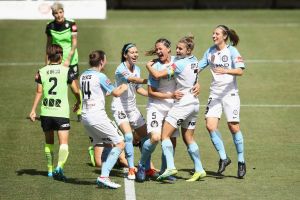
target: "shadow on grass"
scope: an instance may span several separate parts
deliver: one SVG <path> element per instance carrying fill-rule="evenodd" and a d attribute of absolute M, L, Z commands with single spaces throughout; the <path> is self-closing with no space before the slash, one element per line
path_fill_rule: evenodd
<path fill-rule="evenodd" d="M 35 175 L 42 176 L 47 176 L 48 173 L 45 171 L 39 171 L 35 169 L 21 169 L 17 171 L 16 170 L 17 176 L 23 176 L 21 175 L 25 174 L 33 176 L 37 176 Z"/>
<path fill-rule="evenodd" d="M 96 180 L 97 176 L 94 177 L 96 178 L 88 179 L 66 177 L 68 178 L 64 181 L 55 179 L 53 180 L 58 181 L 76 185 L 96 185 Z M 39 171 L 35 169 L 21 169 L 16 171 L 17 176 L 29 175 L 32 176 L 44 176 L 48 178 L 48 172 L 46 171 Z M 119 177 L 123 178 L 124 177 L 124 173 L 120 170 L 113 169 L 110 174 L 110 177 Z M 100 175 L 100 169 L 96 169 L 94 170 L 96 174 Z"/>
<path fill-rule="evenodd" d="M 206 177 L 219 179 L 230 178 L 241 179 L 237 177 L 238 176 L 226 175 L 220 174 L 216 172 L 212 171 L 207 171 L 205 170 L 207 175 Z M 177 171 L 182 171 L 190 173 L 192 175 L 194 173 L 194 169 L 180 169 Z"/>

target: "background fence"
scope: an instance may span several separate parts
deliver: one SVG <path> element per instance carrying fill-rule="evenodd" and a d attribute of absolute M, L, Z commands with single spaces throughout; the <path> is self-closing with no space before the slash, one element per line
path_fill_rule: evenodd
<path fill-rule="evenodd" d="M 257 9 L 284 9 L 286 8 L 291 9 L 300 8 L 300 0 L 150 0 L 152 1 L 146 0 L 108 0 L 107 3 L 108 9 L 179 9 L 183 8 L 188 9 L 248 9 L 252 8 Z"/>

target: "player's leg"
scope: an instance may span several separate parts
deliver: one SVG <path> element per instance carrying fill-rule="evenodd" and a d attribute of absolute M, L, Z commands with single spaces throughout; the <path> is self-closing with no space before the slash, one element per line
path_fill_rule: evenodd
<path fill-rule="evenodd" d="M 102 138 L 106 136 L 114 145 L 107 157 L 106 161 L 102 164 L 101 174 L 97 179 L 97 184 L 101 186 L 103 185 L 104 186 L 112 188 L 118 188 L 121 186 L 111 181 L 110 182 L 109 176 L 110 172 L 117 161 L 121 153 L 124 149 L 125 148 L 125 144 L 123 140 L 123 137 L 118 134 L 118 129 L 110 123 L 109 122 L 107 123 L 101 124 L 98 129 L 99 129 L 102 136 L 101 135 Z"/>
<path fill-rule="evenodd" d="M 177 127 L 172 126 L 168 121 L 165 121 L 163 125 L 162 136 L 162 150 L 165 157 L 166 158 L 167 168 L 157 179 L 157 180 L 161 180 L 173 175 L 177 174 L 177 171 L 174 162 L 174 150 L 173 145 L 170 138 L 176 129 Z"/>
<path fill-rule="evenodd" d="M 58 159 L 58 163 L 56 168 L 54 172 L 54 175 L 57 179 L 64 180 L 67 178 L 64 175 L 64 166 L 67 160 L 69 153 L 68 143 L 69 131 L 67 130 L 59 130 L 58 132 L 59 146 Z"/>
<path fill-rule="evenodd" d="M 188 153 L 194 164 L 194 166 L 195 172 L 191 178 L 187 180 L 189 182 L 196 181 L 206 176 L 206 173 L 204 169 L 203 168 L 200 155 L 200 151 L 197 143 L 195 142 L 194 137 L 194 129 L 190 129 L 182 128 L 182 132 L 184 143 L 185 143 L 187 147 Z"/>
<path fill-rule="evenodd" d="M 240 129 L 239 121 L 240 121 L 239 115 L 240 111 L 240 99 L 238 95 L 239 94 L 232 94 L 224 98 L 224 112 L 227 119 L 228 123 L 227 122 L 230 131 L 232 134 L 233 141 L 235 145 L 237 153 L 238 159 L 238 170 L 237 174 L 239 178 L 243 178 L 246 173 L 246 168 L 244 156 L 244 144 L 243 135 Z"/>
<path fill-rule="evenodd" d="M 219 166 L 218 173 L 220 173 L 224 172 L 226 168 L 231 162 L 230 158 L 226 155 L 224 144 L 222 139 L 221 134 L 218 129 L 218 125 L 222 112 L 222 103 L 221 99 L 216 99 L 209 97 L 208 102 L 205 114 L 206 120 L 206 127 L 210 135 L 211 141 L 219 155 L 220 159 L 219 162 Z"/>
<path fill-rule="evenodd" d="M 47 162 L 48 176 L 51 177 L 53 176 L 53 172 L 54 168 L 53 166 L 54 154 L 53 148 L 54 150 L 54 131 L 46 131 L 45 134 L 45 145 L 44 150 Z"/>
<path fill-rule="evenodd" d="M 44 150 L 47 162 L 48 176 L 50 177 L 54 176 L 53 175 L 54 166 L 53 168 L 54 153 L 53 148 L 54 150 L 54 130 L 55 128 L 52 123 L 52 117 L 42 116 L 40 118 L 41 120 L 41 124 L 43 131 L 45 135 L 45 143 Z"/>

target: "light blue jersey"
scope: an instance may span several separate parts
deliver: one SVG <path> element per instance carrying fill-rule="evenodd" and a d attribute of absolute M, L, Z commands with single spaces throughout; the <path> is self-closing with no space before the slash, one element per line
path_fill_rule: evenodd
<path fill-rule="evenodd" d="M 178 59 L 172 64 L 168 70 L 168 73 L 169 77 L 173 76 L 175 77 L 176 85 L 176 90 L 177 90 L 181 91 L 184 95 L 180 100 L 176 100 L 175 103 L 179 101 L 182 106 L 188 104 L 199 103 L 198 98 L 193 95 L 191 91 L 192 91 L 192 87 L 197 83 L 198 77 L 198 73 L 200 70 L 197 65 L 198 61 L 196 57 L 192 55 L 193 56 L 185 57 L 187 58 Z"/>
<path fill-rule="evenodd" d="M 176 89 L 176 83 L 174 77 L 170 78 L 166 78 L 156 79 L 153 76 L 149 75 L 148 80 L 148 85 L 154 88 L 159 92 L 166 93 L 173 93 Z M 159 99 L 151 97 L 149 97 L 148 100 L 148 107 L 156 107 L 158 110 L 167 111 L 171 108 L 175 100 L 171 99 Z M 171 58 L 171 62 L 166 64 L 164 64 L 158 61 L 159 62 L 154 63 L 152 67 L 157 70 L 161 71 L 166 69 L 172 64 L 175 57 L 173 55 Z"/>
<path fill-rule="evenodd" d="M 114 89 L 113 85 L 106 75 L 100 72 L 91 69 L 87 69 L 80 77 L 80 86 L 82 93 L 82 118 L 83 122 L 87 122 L 91 125 L 99 123 L 99 120 L 103 119 L 103 117 L 107 117 L 105 110 L 105 97 L 107 93 L 111 93 Z"/>
<path fill-rule="evenodd" d="M 214 73 L 213 68 L 216 67 L 222 67 L 226 69 L 233 69 L 240 68 L 244 69 L 245 65 L 243 60 L 240 54 L 236 48 L 230 45 L 228 45 L 220 51 L 218 51 L 215 45 L 207 50 L 204 54 L 203 58 L 197 63 L 201 70 L 210 65 L 212 76 L 213 74 L 213 79 L 211 84 L 210 91 L 211 96 L 216 97 L 221 97 L 228 94 L 233 93 L 237 93 L 238 91 L 236 79 L 236 76 L 228 74 L 218 74 Z"/>
<path fill-rule="evenodd" d="M 133 71 L 131 72 L 126 65 L 125 62 L 122 62 L 117 68 L 115 72 L 116 86 L 118 86 L 124 83 L 128 84 L 128 90 L 123 93 L 118 100 L 118 98 L 114 98 L 113 101 L 118 101 L 120 100 L 125 111 L 130 111 L 136 108 L 136 90 L 143 86 L 140 84 L 132 83 L 130 82 L 129 84 L 128 78 L 131 77 L 136 77 L 140 78 L 140 73 L 141 75 L 140 69 L 138 66 L 134 65 L 133 67 Z"/>

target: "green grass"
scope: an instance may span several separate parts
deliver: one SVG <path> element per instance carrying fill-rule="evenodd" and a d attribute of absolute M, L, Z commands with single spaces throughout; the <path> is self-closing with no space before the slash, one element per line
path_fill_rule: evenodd
<path fill-rule="evenodd" d="M 201 106 L 196 132 L 196 140 L 200 146 L 202 162 L 209 175 L 202 182 L 186 183 L 184 179 L 189 178 L 193 165 L 180 138 L 176 151 L 175 162 L 179 172 L 179 180 L 174 184 L 163 184 L 153 181 L 135 184 L 137 199 L 284 199 L 297 199 L 300 194 L 300 140 L 298 127 L 300 119 L 299 47 L 300 10 L 207 10 L 192 11 L 180 10 L 163 11 L 108 11 L 108 20 L 78 20 L 80 65 L 81 71 L 87 68 L 87 60 L 89 52 L 96 49 L 102 49 L 106 51 L 109 62 L 106 71 L 109 77 L 113 79 L 113 72 L 120 59 L 120 52 L 124 43 L 133 42 L 137 44 L 140 54 L 139 64 L 142 68 L 144 78 L 147 74 L 143 64 L 151 58 L 143 56 L 144 51 L 151 49 L 158 38 L 165 37 L 172 41 L 173 51 L 177 40 L 188 33 L 194 33 L 196 44 L 194 52 L 198 59 L 212 43 L 211 34 L 214 27 L 219 24 L 225 24 L 236 30 L 242 40 L 238 47 L 248 66 L 244 75 L 238 79 L 242 105 L 298 105 L 298 107 L 241 107 L 241 127 L 244 135 L 247 170 L 246 178 L 242 180 L 236 179 L 237 161 L 235 149 L 223 116 L 219 128 L 222 133 L 227 151 L 233 162 L 226 170 L 224 179 L 218 179 L 214 176 L 217 166 L 218 157 L 212 145 L 208 134 L 205 129 L 204 114 L 205 107 Z M 46 164 L 43 152 L 44 137 L 39 122 L 31 123 L 25 118 L 30 111 L 35 93 L 34 74 L 43 64 L 46 39 L 44 32 L 46 21 L 24 21 L 4 20 L 0 22 L 0 88 L 1 92 L 0 101 L 0 155 L 1 159 L 0 170 L 0 199 L 124 199 L 124 183 L 121 172 L 114 170 L 111 178 L 122 185 L 120 190 L 97 189 L 95 182 L 99 170 L 90 166 L 87 150 L 89 141 L 81 124 L 71 120 L 70 155 L 65 169 L 69 182 L 63 183 L 46 178 Z M 201 105 L 206 105 L 211 77 L 209 69 L 201 73 L 200 80 L 202 88 L 200 97 Z M 161 151 L 159 145 L 153 156 L 153 163 L 159 168 Z M 146 105 L 146 99 L 138 96 L 138 105 Z M 107 110 L 110 115 L 110 98 L 107 98 Z M 140 155 L 136 148 L 136 163 Z M 145 107 L 141 107 L 141 110 L 145 116 Z M 255 62 L 255 60 L 266 60 L 266 62 Z M 71 117 L 74 121 L 76 116 L 72 114 Z"/>

